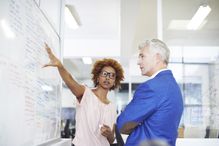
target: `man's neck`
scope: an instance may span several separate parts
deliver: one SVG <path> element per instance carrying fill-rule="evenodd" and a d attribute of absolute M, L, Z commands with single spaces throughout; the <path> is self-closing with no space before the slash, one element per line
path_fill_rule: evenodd
<path fill-rule="evenodd" d="M 149 77 L 152 78 L 156 76 L 160 71 L 167 69 L 167 65 L 163 63 L 159 65 L 154 68 Z"/>

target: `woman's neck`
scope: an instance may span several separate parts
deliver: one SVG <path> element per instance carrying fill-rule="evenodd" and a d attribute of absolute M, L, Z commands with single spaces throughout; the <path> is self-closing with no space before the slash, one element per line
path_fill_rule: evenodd
<path fill-rule="evenodd" d="M 93 91 L 98 98 L 104 103 L 108 104 L 109 102 L 109 100 L 107 98 L 108 90 L 104 89 L 99 86 L 98 87 L 93 90 Z"/>

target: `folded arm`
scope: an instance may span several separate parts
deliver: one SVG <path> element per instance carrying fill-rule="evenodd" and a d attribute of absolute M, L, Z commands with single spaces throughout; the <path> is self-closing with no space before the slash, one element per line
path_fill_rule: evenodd
<path fill-rule="evenodd" d="M 138 123 L 132 122 L 127 122 L 127 124 L 126 122 L 120 130 L 121 133 L 129 135 L 134 129 L 137 125 L 138 127 Z"/>
<path fill-rule="evenodd" d="M 154 93 L 151 89 L 150 91 L 147 86 L 142 86 L 142 88 L 137 89 L 133 98 L 131 102 L 126 106 L 125 110 L 121 113 L 117 119 L 117 123 L 119 131 L 124 134 L 129 134 L 136 128 L 144 122 L 156 109 L 156 104 L 157 104 L 154 97 Z"/>

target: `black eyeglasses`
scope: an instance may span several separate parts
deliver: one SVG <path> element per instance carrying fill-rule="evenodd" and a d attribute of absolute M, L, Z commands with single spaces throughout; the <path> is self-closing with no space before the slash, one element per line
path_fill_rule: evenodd
<path fill-rule="evenodd" d="M 102 71 L 100 74 L 100 76 L 104 77 L 108 77 L 107 76 L 111 79 L 115 79 L 116 78 L 116 74 L 112 72 Z"/>

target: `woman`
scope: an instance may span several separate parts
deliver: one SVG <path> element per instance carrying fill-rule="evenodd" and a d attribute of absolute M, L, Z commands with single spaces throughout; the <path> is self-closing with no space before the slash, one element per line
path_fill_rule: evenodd
<path fill-rule="evenodd" d="M 71 91 L 77 98 L 76 109 L 76 133 L 73 142 L 74 146 L 108 146 L 113 143 L 114 139 L 115 124 L 117 115 L 116 114 L 116 107 L 109 101 L 107 97 L 108 91 L 112 90 L 120 86 L 120 82 L 124 79 L 123 70 L 120 64 L 116 60 L 110 59 L 105 59 L 97 61 L 94 65 L 92 72 L 93 77 L 92 78 L 95 87 L 91 89 L 86 86 L 82 85 L 75 81 L 68 71 L 64 67 L 58 58 L 55 57 L 50 48 L 46 44 L 46 49 L 50 59 L 50 63 L 43 66 L 45 67 L 50 66 L 57 67 L 60 74 L 62 78 L 68 87 Z"/>

